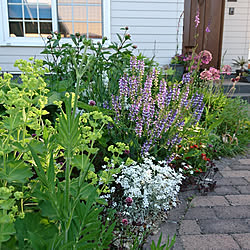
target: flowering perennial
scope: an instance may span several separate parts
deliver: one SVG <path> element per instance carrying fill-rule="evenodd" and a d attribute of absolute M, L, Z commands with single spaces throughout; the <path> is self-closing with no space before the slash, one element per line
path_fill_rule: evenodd
<path fill-rule="evenodd" d="M 119 96 L 112 96 L 112 109 L 116 112 L 115 121 L 119 122 L 122 118 L 130 121 L 137 137 L 143 139 L 141 154 L 148 152 L 153 145 L 166 137 L 164 143 L 170 152 L 174 145 L 176 145 L 180 143 L 182 139 L 181 129 L 191 121 L 191 124 L 195 124 L 199 121 L 204 105 L 202 105 L 204 96 L 197 93 L 190 98 L 189 95 L 189 87 L 188 83 L 182 90 L 180 85 L 176 84 L 169 88 L 163 79 L 159 84 L 158 79 L 158 73 L 156 69 L 153 69 L 151 73 L 144 77 L 144 62 L 132 57 L 130 63 L 131 76 L 127 73 L 119 80 Z"/>
<path fill-rule="evenodd" d="M 117 178 L 116 183 L 121 185 L 124 191 L 124 197 L 127 197 L 120 209 L 122 209 L 123 216 L 131 222 L 139 222 L 144 223 L 145 218 L 149 215 L 153 216 L 164 210 L 165 211 L 174 206 L 176 206 L 176 200 L 183 177 L 182 173 L 176 173 L 172 168 L 167 165 L 166 161 L 162 161 L 155 164 L 155 158 L 151 157 L 147 154 L 143 159 L 143 163 L 134 162 L 129 166 L 122 164 L 120 176 Z"/>

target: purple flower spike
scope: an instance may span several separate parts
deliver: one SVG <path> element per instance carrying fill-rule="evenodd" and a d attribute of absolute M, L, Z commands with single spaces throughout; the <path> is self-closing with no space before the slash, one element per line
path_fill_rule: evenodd
<path fill-rule="evenodd" d="M 200 17 L 199 19 L 200 12 L 199 14 L 199 10 L 198 8 L 197 13 L 195 17 L 195 22 L 194 20 L 195 24 L 196 29 L 197 28 L 200 22 Z"/>

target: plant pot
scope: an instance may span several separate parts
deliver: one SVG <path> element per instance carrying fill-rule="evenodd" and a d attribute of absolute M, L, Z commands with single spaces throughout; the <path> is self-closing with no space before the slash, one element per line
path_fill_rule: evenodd
<path fill-rule="evenodd" d="M 175 70 L 175 72 L 174 76 L 177 77 L 182 77 L 182 76 L 184 73 L 185 66 L 181 64 L 169 64 L 170 67 L 174 70 Z"/>

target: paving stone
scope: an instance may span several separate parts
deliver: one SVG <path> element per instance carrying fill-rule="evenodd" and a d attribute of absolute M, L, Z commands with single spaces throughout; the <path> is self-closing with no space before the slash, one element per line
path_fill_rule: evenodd
<path fill-rule="evenodd" d="M 233 171 L 220 171 L 223 176 L 223 177 L 227 178 L 228 177 L 249 177 L 250 179 L 250 171 L 244 170 L 239 170 L 235 171 L 231 170 Z"/>
<path fill-rule="evenodd" d="M 218 186 L 220 187 L 215 187 L 215 188 L 214 192 L 218 195 L 222 195 L 233 194 L 240 194 L 240 193 L 235 187 L 231 186 Z M 240 186 L 243 187 L 245 186 Z"/>
<path fill-rule="evenodd" d="M 145 243 L 143 248 L 146 249 L 150 249 L 150 245 L 151 245 L 153 239 L 157 244 L 159 238 L 162 232 L 162 243 L 167 242 L 169 235 L 170 241 L 174 235 L 174 233 L 175 235 L 177 230 L 178 224 L 175 222 L 171 222 L 167 221 L 167 222 L 161 224 L 160 226 L 160 230 L 154 235 L 150 235 L 148 238 L 146 243 Z"/>
<path fill-rule="evenodd" d="M 248 185 L 247 179 L 246 181 L 245 179 L 241 177 L 242 178 L 224 178 L 217 180 L 217 182 L 216 186 L 222 186 L 227 185 L 225 186 L 244 185 Z"/>
<path fill-rule="evenodd" d="M 229 167 L 233 170 L 250 170 L 250 165 L 244 165 L 234 164 Z"/>
<path fill-rule="evenodd" d="M 227 195 L 225 196 L 228 201 L 229 201 L 231 205 L 235 206 L 244 205 L 250 205 L 250 195 Z"/>
<path fill-rule="evenodd" d="M 248 186 L 236 186 L 236 187 L 240 192 L 242 194 L 250 194 L 250 185 L 246 185 Z"/>
<path fill-rule="evenodd" d="M 250 165 L 250 159 L 241 159 L 238 161 L 242 164 L 246 165 Z"/>
<path fill-rule="evenodd" d="M 210 249 L 216 250 L 235 249 L 233 250 L 240 249 L 238 245 L 234 240 L 232 236 L 225 234 L 213 234 L 211 235 L 189 235 L 181 236 L 181 237 L 183 244 L 185 250 L 212 250 Z"/>
<path fill-rule="evenodd" d="M 214 210 L 212 208 L 200 207 L 193 207 L 195 208 L 190 208 L 187 212 L 185 216 L 185 219 L 189 220 L 200 219 L 206 219 L 215 218 L 216 216 Z"/>
<path fill-rule="evenodd" d="M 214 207 L 213 209 L 217 217 L 223 219 L 239 219 L 250 218 L 250 206 L 232 206 L 228 207 Z"/>
<path fill-rule="evenodd" d="M 228 167 L 223 168 L 223 171 L 231 171 L 232 169 L 231 168 L 227 166 Z"/>
<path fill-rule="evenodd" d="M 244 234 L 232 234 L 232 236 L 238 243 L 242 249 L 250 249 L 250 233 L 246 233 Z"/>
<path fill-rule="evenodd" d="M 182 220 L 181 223 L 179 233 L 181 235 L 185 235 L 189 234 L 187 235 L 200 234 L 201 232 L 200 228 L 199 226 L 195 220 Z"/>
<path fill-rule="evenodd" d="M 210 206 L 208 207 L 215 206 L 229 206 L 229 204 L 226 199 L 222 196 L 199 196 L 194 198 L 191 203 L 191 206 L 198 207 L 203 207 Z"/>
<path fill-rule="evenodd" d="M 200 228 L 203 234 L 208 234 L 213 233 L 211 234 L 221 233 L 225 234 L 232 233 L 241 233 L 250 232 L 250 229 L 248 224 L 245 219 L 229 219 L 231 220 L 225 219 L 226 220 L 218 219 L 209 219 L 207 220 L 200 220 L 199 222 Z"/>
<path fill-rule="evenodd" d="M 250 184 L 250 177 L 245 177 L 245 178 Z"/>

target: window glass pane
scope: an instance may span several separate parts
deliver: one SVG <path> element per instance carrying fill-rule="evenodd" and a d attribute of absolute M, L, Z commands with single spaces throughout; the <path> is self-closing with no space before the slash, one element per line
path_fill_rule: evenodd
<path fill-rule="evenodd" d="M 22 37 L 24 36 L 23 29 L 23 23 L 21 22 L 9 22 L 10 36 L 13 37 Z"/>
<path fill-rule="evenodd" d="M 102 1 L 100 0 L 88 0 L 88 4 L 101 4 Z"/>
<path fill-rule="evenodd" d="M 70 33 L 71 34 L 73 33 L 72 24 L 73 23 L 68 22 L 59 22 L 59 32 L 61 33 L 62 37 L 70 37 Z"/>
<path fill-rule="evenodd" d="M 42 36 L 47 36 L 51 34 L 52 28 L 52 23 L 50 22 L 41 22 L 40 25 L 40 32 Z"/>
<path fill-rule="evenodd" d="M 101 6 L 88 6 L 88 21 L 101 21 L 102 19 L 102 17 Z"/>
<path fill-rule="evenodd" d="M 88 36 L 87 35 L 87 23 L 74 23 L 74 31 L 75 33 L 78 32 L 82 35 Z"/>
<path fill-rule="evenodd" d="M 51 5 L 51 0 L 38 0 L 38 4 L 44 4 Z"/>
<path fill-rule="evenodd" d="M 87 14 L 87 10 L 86 6 L 73 6 L 73 16 L 74 20 L 80 21 L 84 21 L 88 20 L 86 18 Z"/>
<path fill-rule="evenodd" d="M 8 5 L 8 11 L 10 20 L 11 19 L 22 19 L 22 6 L 20 5 Z"/>
<path fill-rule="evenodd" d="M 8 0 L 8 3 L 22 3 L 22 0 Z"/>
<path fill-rule="evenodd" d="M 32 20 L 36 20 L 37 18 L 37 5 L 25 5 L 24 8 L 24 13 L 25 19 Z"/>
<path fill-rule="evenodd" d="M 58 6 L 58 19 L 61 20 L 72 20 L 72 7 L 70 6 Z"/>
<path fill-rule="evenodd" d="M 40 36 L 38 34 L 38 23 L 36 22 L 25 22 L 25 36 L 28 37 L 36 37 Z"/>
<path fill-rule="evenodd" d="M 39 5 L 39 19 L 45 20 L 44 19 L 48 20 L 52 20 L 51 7 L 50 5 Z"/>
<path fill-rule="evenodd" d="M 89 26 L 89 38 L 102 38 L 102 23 L 90 23 L 88 24 Z"/>
<path fill-rule="evenodd" d="M 23 0 L 23 3 L 28 4 L 37 4 L 37 0 Z"/>
<path fill-rule="evenodd" d="M 67 4 L 71 4 L 73 2 L 70 0 L 58 0 L 58 4 L 67 3 Z"/>
<path fill-rule="evenodd" d="M 88 2 L 86 0 L 73 0 L 73 3 L 76 4 L 85 4 Z M 88 1 L 89 4 L 89 0 L 88 0 Z"/>

